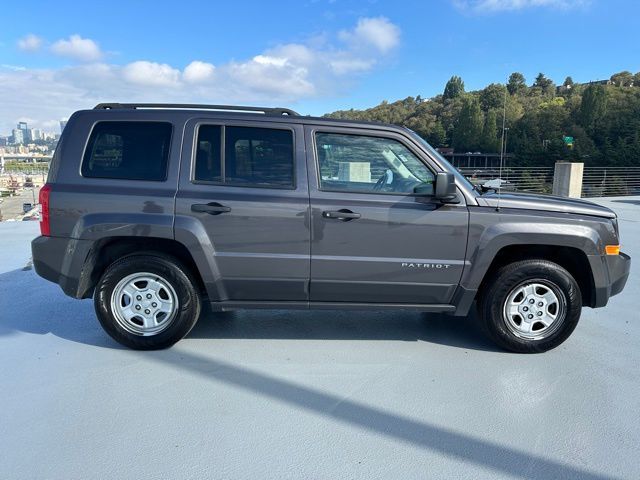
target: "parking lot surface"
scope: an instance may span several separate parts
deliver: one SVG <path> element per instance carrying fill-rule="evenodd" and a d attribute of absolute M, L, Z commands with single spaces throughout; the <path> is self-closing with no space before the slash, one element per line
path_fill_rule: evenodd
<path fill-rule="evenodd" d="M 618 212 L 623 246 L 634 262 L 626 290 L 603 309 L 586 309 L 573 336 L 557 349 L 540 355 L 509 354 L 496 348 L 479 333 L 474 319 L 405 312 L 249 311 L 205 315 L 188 337 L 167 351 L 137 352 L 121 348 L 101 330 L 90 300 L 77 301 L 64 296 L 58 286 L 39 278 L 30 267 L 29 240 L 38 234 L 36 222 L 0 222 L 0 479 L 177 478 L 237 479 L 374 479 L 453 478 L 638 479 L 640 434 L 640 277 L 636 263 L 640 260 L 640 196 L 597 200 Z"/>

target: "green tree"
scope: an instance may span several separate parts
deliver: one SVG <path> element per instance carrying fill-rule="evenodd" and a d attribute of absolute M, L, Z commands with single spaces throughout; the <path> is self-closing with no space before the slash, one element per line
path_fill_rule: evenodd
<path fill-rule="evenodd" d="M 515 95 L 521 93 L 526 89 L 526 80 L 523 74 L 519 72 L 513 72 L 509 77 L 507 85 L 507 89 L 510 95 Z"/>
<path fill-rule="evenodd" d="M 440 122 L 435 122 L 431 131 L 427 136 L 427 140 L 432 146 L 437 147 L 447 146 L 447 137 L 446 132 L 443 126 Z"/>
<path fill-rule="evenodd" d="M 479 146 L 483 129 L 483 117 L 479 102 L 477 98 L 470 95 L 466 95 L 463 100 L 462 107 L 458 118 L 454 128 L 453 137 L 453 146 L 459 150 L 476 150 Z"/>
<path fill-rule="evenodd" d="M 440 97 L 440 104 L 437 112 L 437 116 L 443 127 L 447 133 L 447 141 L 451 146 L 454 127 L 460 114 L 465 96 L 461 96 L 454 99 L 445 101 L 444 97 Z"/>
<path fill-rule="evenodd" d="M 524 107 L 522 103 L 517 99 L 520 97 L 512 97 L 508 96 L 506 104 L 506 121 L 507 125 L 513 125 L 517 122 L 523 117 L 524 113 Z"/>
<path fill-rule="evenodd" d="M 589 132 L 593 132 L 604 115 L 606 110 L 607 96 L 605 88 L 603 85 L 595 84 L 591 84 L 584 91 L 581 102 L 579 116 L 581 125 Z"/>
<path fill-rule="evenodd" d="M 491 109 L 499 108 L 503 107 L 505 99 L 505 86 L 500 84 L 492 83 L 480 92 L 480 100 L 481 106 L 483 111 L 487 111 Z"/>
<path fill-rule="evenodd" d="M 563 83 L 563 86 L 571 88 L 574 84 L 574 82 L 571 76 L 567 76 Z"/>
<path fill-rule="evenodd" d="M 484 152 L 495 152 L 499 151 L 498 132 L 497 121 L 498 123 L 498 117 L 497 110 L 491 109 L 486 113 L 482 134 L 481 147 Z"/>
<path fill-rule="evenodd" d="M 543 73 L 539 73 L 535 80 L 534 84 L 531 86 L 535 89 L 539 89 L 543 95 L 548 95 L 555 93 L 555 86 L 552 80 L 546 77 Z"/>
<path fill-rule="evenodd" d="M 443 95 L 444 99 L 453 99 L 458 97 L 464 93 L 464 83 L 460 76 L 452 76 L 447 83 L 445 87 Z"/>
<path fill-rule="evenodd" d="M 543 73 L 539 73 L 536 78 L 533 85 L 531 86 L 536 87 L 543 88 L 543 89 L 553 83 L 552 80 L 548 79 Z"/>
<path fill-rule="evenodd" d="M 640 87 L 640 72 L 637 72 L 633 77 L 633 85 L 636 87 Z"/>
<path fill-rule="evenodd" d="M 615 74 L 610 77 L 610 81 L 615 85 L 621 87 L 626 87 L 634 85 L 634 76 L 631 72 L 627 71 L 623 71 Z"/>

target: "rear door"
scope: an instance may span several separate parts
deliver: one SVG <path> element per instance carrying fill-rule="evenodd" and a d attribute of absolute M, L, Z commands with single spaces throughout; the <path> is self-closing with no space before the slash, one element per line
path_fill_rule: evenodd
<path fill-rule="evenodd" d="M 207 290 L 216 292 L 212 301 L 234 300 L 308 301 L 310 231 L 309 226 L 309 201 L 304 152 L 303 129 L 298 125 L 275 122 L 216 122 L 202 119 L 189 121 L 186 126 L 178 194 L 176 201 L 176 218 L 191 217 L 202 229 L 207 238 L 198 241 L 208 249 L 207 256 L 213 259 L 210 266 L 212 283 Z"/>
<path fill-rule="evenodd" d="M 310 300 L 321 302 L 444 304 L 449 303 L 463 271 L 468 229 L 468 211 L 461 194 L 461 204 L 445 206 L 429 195 L 418 196 L 413 193 L 415 187 L 420 185 L 423 191 L 433 187 L 435 168 L 407 138 L 397 133 L 351 128 L 337 128 L 322 126 L 305 126 L 312 217 L 311 268 Z"/>

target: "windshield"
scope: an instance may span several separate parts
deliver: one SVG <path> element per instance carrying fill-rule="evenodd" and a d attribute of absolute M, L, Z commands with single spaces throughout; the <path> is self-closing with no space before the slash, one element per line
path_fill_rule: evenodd
<path fill-rule="evenodd" d="M 449 162 L 436 150 L 425 140 L 419 135 L 414 131 L 406 127 L 405 127 L 407 131 L 409 131 L 413 138 L 417 140 L 428 152 L 438 160 L 445 165 L 450 167 L 450 171 L 454 174 L 457 180 L 466 185 L 470 188 L 477 191 L 476 187 L 457 169 Z"/>

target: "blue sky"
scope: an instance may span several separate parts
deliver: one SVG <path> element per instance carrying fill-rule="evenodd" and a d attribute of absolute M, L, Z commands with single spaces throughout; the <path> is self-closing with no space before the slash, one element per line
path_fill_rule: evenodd
<path fill-rule="evenodd" d="M 279 105 L 292 107 L 306 114 L 320 114 L 340 108 L 362 108 L 412 95 L 427 97 L 440 93 L 450 75 L 461 75 L 468 90 L 480 88 L 491 82 L 504 82 L 511 72 L 520 70 L 531 84 L 538 71 L 561 83 L 568 74 L 578 81 L 606 78 L 620 70 L 640 71 L 640 42 L 637 35 L 640 3 L 634 0 L 499 0 L 365 1 L 331 0 L 202 2 L 118 1 L 80 3 L 60 0 L 53 2 L 11 2 L 3 5 L 3 27 L 0 33 L 0 133 L 6 134 L 19 118 L 53 131 L 57 120 L 100 101 L 176 101 Z"/>

